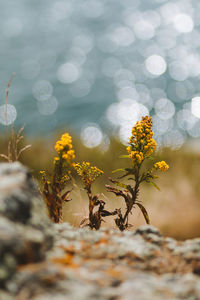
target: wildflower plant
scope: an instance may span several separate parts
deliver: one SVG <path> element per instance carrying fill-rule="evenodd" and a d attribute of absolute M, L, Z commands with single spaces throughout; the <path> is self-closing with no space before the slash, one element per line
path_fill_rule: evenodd
<path fill-rule="evenodd" d="M 88 221 L 89 220 L 88 226 L 92 229 L 94 229 L 98 230 L 100 227 L 103 220 L 103 217 L 108 216 L 113 214 L 109 212 L 104 209 L 105 203 L 104 201 L 99 199 L 99 195 L 93 195 L 92 192 L 91 188 L 92 184 L 97 178 L 103 174 L 103 171 L 102 171 L 95 166 L 91 166 L 89 162 L 83 162 L 82 164 L 78 163 L 74 164 L 74 167 L 77 173 L 81 178 L 84 184 L 84 188 L 87 192 L 89 201 L 89 218 L 84 219 L 81 223 L 81 226 L 86 220 Z M 94 209 L 97 208 L 96 212 Z"/>
<path fill-rule="evenodd" d="M 139 191 L 141 183 L 146 182 L 150 184 L 159 189 L 154 180 L 159 177 L 155 175 L 155 170 L 160 170 L 163 172 L 167 171 L 169 167 L 165 161 L 158 162 L 154 164 L 152 168 L 146 171 L 142 171 L 142 167 L 145 161 L 151 157 L 155 150 L 157 145 L 153 138 L 152 125 L 152 118 L 149 116 L 144 116 L 140 122 L 138 121 L 132 129 L 132 134 L 129 140 L 129 145 L 127 148 L 128 155 L 123 155 L 122 158 L 126 158 L 130 159 L 132 166 L 129 168 L 120 169 L 113 171 L 115 172 L 122 171 L 126 173 L 117 179 L 121 179 L 127 177 L 129 181 L 133 181 L 135 184 L 125 184 L 117 180 L 110 178 L 109 177 L 110 181 L 123 189 L 114 188 L 110 185 L 106 185 L 107 191 L 113 193 L 118 196 L 122 196 L 124 198 L 126 205 L 126 210 L 123 216 L 120 209 L 115 211 L 118 216 L 115 220 L 116 225 L 118 226 L 120 230 L 124 230 L 130 226 L 128 222 L 128 218 L 131 213 L 134 206 L 137 205 L 142 212 L 147 224 L 151 223 L 150 222 L 148 214 L 145 208 L 142 204 L 138 199 Z"/>
<path fill-rule="evenodd" d="M 43 188 L 42 193 L 48 209 L 50 217 L 53 222 L 58 223 L 62 222 L 62 218 L 63 216 L 62 212 L 63 208 L 63 203 L 70 201 L 69 197 L 71 190 L 65 190 L 67 184 L 71 179 L 71 169 L 73 164 L 72 162 L 75 157 L 75 153 L 73 149 L 71 136 L 67 132 L 61 136 L 61 139 L 56 142 L 55 147 L 57 154 L 54 158 L 54 164 L 53 175 L 51 176 L 51 180 L 47 180 L 47 175 L 45 171 L 41 171 L 42 180 Z"/>

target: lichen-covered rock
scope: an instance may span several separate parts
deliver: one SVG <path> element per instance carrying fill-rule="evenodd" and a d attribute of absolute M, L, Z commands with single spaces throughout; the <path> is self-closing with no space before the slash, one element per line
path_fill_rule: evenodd
<path fill-rule="evenodd" d="M 180 275 L 168 274 L 158 277 L 153 274 L 141 272 L 135 274 L 124 283 L 123 283 L 119 289 L 119 298 L 125 300 L 132 300 L 134 295 L 136 295 L 136 300 L 140 300 L 155 299 L 153 300 L 170 299 L 176 300 L 185 299 L 189 300 L 195 299 L 199 299 L 200 293 L 200 279 L 195 276 L 191 274 L 184 274 Z"/>
<path fill-rule="evenodd" d="M 155 235 L 160 237 L 162 236 L 159 230 L 153 226 L 149 225 L 143 225 L 145 226 L 140 226 L 139 228 L 135 230 L 134 234 L 137 235 L 137 234 L 145 236 L 147 236 L 145 235 L 149 236 L 149 234 Z"/>
<path fill-rule="evenodd" d="M 186 249 L 185 245 L 192 242 L 179 242 L 172 239 L 162 237 L 156 228 L 149 226 L 142 227 L 134 231 L 121 232 L 117 230 L 110 229 L 103 229 L 99 231 L 92 231 L 88 229 L 82 229 L 74 228 L 68 224 L 56 224 L 54 228 L 56 236 L 54 247 L 49 251 L 45 261 L 40 264 L 23 266 L 15 277 L 15 289 L 8 283 L 6 288 L 20 298 L 26 295 L 27 299 L 36 300 L 66 299 L 87 300 L 101 299 L 106 300 L 115 299 L 132 300 L 130 299 L 145 300 L 154 299 L 158 300 L 165 299 L 200 299 L 200 278 L 196 271 L 199 263 L 197 256 L 194 257 L 192 261 L 188 261 L 181 253 L 177 253 L 176 249 Z M 198 239 L 194 240 L 195 245 L 198 245 Z M 194 247 L 196 253 L 198 248 Z M 160 240 L 154 239 L 154 236 Z M 191 246 L 188 251 L 191 252 Z"/>
<path fill-rule="evenodd" d="M 9 295 L 32 300 L 70 299 L 83 300 L 106 299 L 104 300 L 117 299 L 130 300 L 134 298 L 138 300 L 160 299 L 200 299 L 200 277 L 198 271 L 200 268 L 200 262 L 197 255 L 198 251 L 198 238 L 191 241 L 180 242 L 172 239 L 163 237 L 159 234 L 157 229 L 151 226 L 142 227 L 134 231 L 121 232 L 113 229 L 104 229 L 97 231 L 92 231 L 86 228 L 82 229 L 74 228 L 67 223 L 54 225 L 54 232 L 56 236 L 53 248 L 48 252 L 45 260 L 37 264 L 28 264 L 21 266 L 16 274 L 11 280 L 6 282 L 6 289 Z M 195 254 L 190 261 L 186 256 L 187 250 Z"/>
<path fill-rule="evenodd" d="M 188 260 L 197 259 L 200 261 L 200 238 L 198 238 L 191 240 L 187 240 L 180 245 L 176 247 L 175 252 L 175 253 L 180 254 L 186 259 Z"/>
<path fill-rule="evenodd" d="M 41 261 L 45 256 L 46 250 L 51 248 L 52 244 L 53 244 L 52 225 L 47 215 L 44 203 L 28 169 L 17 162 L 18 163 L 1 163 L 0 166 L 0 258 L 0 286 L 4 285 L 5 281 L 11 278 L 15 272 L 18 265 L 33 262 Z"/>
<path fill-rule="evenodd" d="M 50 225 L 50 221 L 46 213 L 46 209 L 43 201 L 39 193 L 38 188 L 34 182 L 31 174 L 29 170 L 18 162 L 13 163 L 1 163 L 0 166 L 0 215 L 5 217 L 16 223 L 21 223 L 30 225 L 34 226 L 38 228 L 46 227 Z"/>

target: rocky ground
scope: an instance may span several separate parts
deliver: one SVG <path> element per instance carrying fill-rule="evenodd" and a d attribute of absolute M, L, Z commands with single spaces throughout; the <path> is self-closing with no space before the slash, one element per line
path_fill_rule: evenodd
<path fill-rule="evenodd" d="M 125 300 L 134 299 L 138 300 L 163 299 L 200 299 L 200 238 L 181 242 L 168 238 L 163 237 L 157 229 L 151 226 L 143 226 L 134 231 L 120 232 L 114 229 L 108 230 L 92 231 L 86 228 L 82 229 L 72 228 L 68 223 L 53 225 L 48 218 L 43 201 L 40 196 L 28 170 L 18 163 L 11 164 L 1 163 L 0 168 L 0 300 L 23 300 L 27 299 L 42 300 L 61 300 L 68 299 L 72 300 L 93 299 Z"/>

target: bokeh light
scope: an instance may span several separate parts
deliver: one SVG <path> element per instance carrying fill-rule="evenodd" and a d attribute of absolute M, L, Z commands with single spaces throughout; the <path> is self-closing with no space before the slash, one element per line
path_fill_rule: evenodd
<path fill-rule="evenodd" d="M 168 132 L 163 136 L 163 146 L 168 147 L 169 147 L 175 150 L 180 148 L 184 143 L 185 141 L 185 137 L 180 131 L 176 130 L 172 130 Z"/>
<path fill-rule="evenodd" d="M 146 68 L 151 74 L 156 75 L 158 76 L 163 74 L 166 70 L 167 66 L 165 61 L 164 58 L 158 55 L 152 55 L 146 59 L 145 64 Z"/>
<path fill-rule="evenodd" d="M 188 15 L 183 13 L 180 13 L 175 16 L 173 21 L 175 29 L 179 32 L 182 33 L 187 33 L 192 31 L 194 27 L 194 24 L 192 19 L 191 16 Z"/>
<path fill-rule="evenodd" d="M 57 76 L 58 80 L 62 83 L 67 84 L 71 83 L 75 81 L 79 78 L 80 74 L 80 72 L 79 67 L 72 63 L 65 63 L 60 66 L 57 71 Z"/>
<path fill-rule="evenodd" d="M 43 115 L 52 115 L 56 110 L 58 106 L 58 102 L 56 98 L 52 96 L 53 97 L 48 98 L 47 100 L 41 101 L 37 101 L 37 106 L 40 114 Z"/>
<path fill-rule="evenodd" d="M 179 81 L 183 81 L 187 79 L 189 74 L 188 75 L 188 70 L 187 65 L 185 65 L 181 62 L 183 61 L 175 61 L 169 64 L 169 73 L 171 77 L 175 80 Z"/>
<path fill-rule="evenodd" d="M 5 105 L 5 104 L 0 106 L 0 123 L 4 125 L 8 125 L 13 124 L 15 120 L 17 117 L 17 112 L 15 106 L 10 104 Z"/>
<path fill-rule="evenodd" d="M 119 46 L 125 47 L 131 45 L 134 41 L 135 39 L 133 31 L 131 31 L 128 27 L 122 26 L 115 29 L 112 35 L 112 41 L 118 45 Z"/>
<path fill-rule="evenodd" d="M 154 37 L 155 33 L 154 27 L 151 22 L 142 18 L 138 20 L 137 20 L 134 25 L 134 30 L 135 34 L 139 39 L 144 40 L 148 40 Z"/>
<path fill-rule="evenodd" d="M 0 23 L 2 28 L 0 61 L 3 71 L 0 72 L 0 85 L 6 87 L 6 81 L 14 70 L 17 76 L 13 80 L 8 99 L 19 113 L 15 121 L 16 125 L 26 123 L 27 132 L 36 132 L 41 125 L 45 132 L 67 125 L 79 134 L 91 124 L 102 136 L 101 146 L 106 135 L 115 134 L 125 143 L 135 121 L 140 118 L 142 114 L 152 114 L 155 124 L 155 134 L 159 144 L 172 145 L 172 139 L 177 136 L 179 141 L 174 147 L 178 147 L 189 138 L 196 138 L 200 137 L 198 126 L 200 117 L 199 99 L 200 91 L 199 79 L 200 75 L 200 27 L 199 12 L 200 6 L 197 1 L 187 0 L 178 1 L 170 0 L 120 0 L 116 2 L 103 0 L 86 0 L 81 2 L 57 0 L 51 2 L 44 0 L 33 6 L 24 0 L 2 2 L 2 13 Z M 21 113 L 22 106 L 25 112 Z"/>
<path fill-rule="evenodd" d="M 92 124 L 85 127 L 81 130 L 81 138 L 82 142 L 85 146 L 89 148 L 93 148 L 96 147 L 100 145 L 103 139 L 103 135 L 101 129 L 96 124 Z"/>
<path fill-rule="evenodd" d="M 46 99 L 50 98 L 53 92 L 53 87 L 49 81 L 45 80 L 40 80 L 42 81 L 37 81 L 34 85 L 32 90 L 33 94 L 34 97 L 39 101 L 48 100 Z"/>
<path fill-rule="evenodd" d="M 198 119 L 194 117 L 189 109 L 184 109 L 180 110 L 177 114 L 177 123 L 180 128 L 184 130 L 188 130 L 187 131 L 193 128 Z"/>
<path fill-rule="evenodd" d="M 155 110 L 157 117 L 158 115 L 160 119 L 167 120 L 173 117 L 175 113 L 175 107 L 172 101 L 166 98 L 160 98 L 155 104 Z"/>
<path fill-rule="evenodd" d="M 79 34 L 81 35 L 76 35 L 74 39 L 73 40 L 73 46 L 75 46 L 80 48 L 87 53 L 88 53 L 93 49 L 94 45 L 94 38 L 89 34 Z"/>
<path fill-rule="evenodd" d="M 198 118 L 200 118 L 200 96 L 195 96 L 197 97 L 192 98 L 191 107 L 191 111 L 194 116 Z"/>

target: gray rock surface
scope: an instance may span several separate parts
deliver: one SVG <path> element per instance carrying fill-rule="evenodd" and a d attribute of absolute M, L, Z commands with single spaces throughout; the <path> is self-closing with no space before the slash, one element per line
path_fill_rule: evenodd
<path fill-rule="evenodd" d="M 102 229 L 98 231 L 92 231 L 86 228 L 74 228 L 66 223 L 52 225 L 47 216 L 44 204 L 27 169 L 18 163 L 13 164 L 0 164 L 0 287 L 0 300 L 63 300 L 67 299 L 74 300 L 93 300 L 97 299 L 114 300 L 138 300 L 183 299 L 196 300 L 200 299 L 200 238 L 181 242 L 171 238 L 166 238 L 162 236 L 158 229 L 152 226 L 143 226 L 133 231 L 122 232 L 112 229 Z"/>
<path fill-rule="evenodd" d="M 46 213 L 46 209 L 43 201 L 39 193 L 38 188 L 34 182 L 31 174 L 29 170 L 18 162 L 13 163 L 1 163 L 0 166 L 0 215 L 1 215 L 16 223 L 20 223 L 29 225 L 33 226 L 37 228 L 45 228 L 49 226 L 50 222 L 48 217 Z"/>
<path fill-rule="evenodd" d="M 51 230 L 53 227 L 46 213 L 46 209 L 43 201 L 28 169 L 19 163 L 1 163 L 0 166 L 0 258 L 0 286 L 4 286 L 5 282 L 13 276 L 18 265 L 39 261 L 45 258 L 46 252 L 53 245 L 53 236 Z"/>

